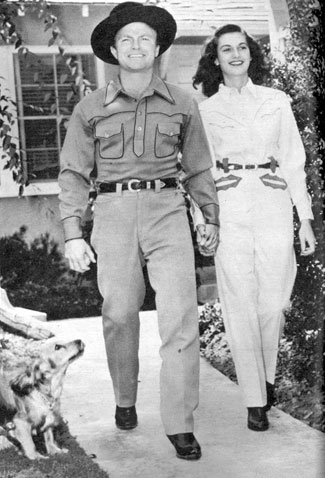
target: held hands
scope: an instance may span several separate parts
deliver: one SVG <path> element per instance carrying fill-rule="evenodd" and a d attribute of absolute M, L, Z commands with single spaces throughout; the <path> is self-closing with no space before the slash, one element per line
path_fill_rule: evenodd
<path fill-rule="evenodd" d="M 313 254 L 315 251 L 316 240 L 312 229 L 311 224 L 309 219 L 303 219 L 305 220 L 301 220 L 301 223 L 299 232 L 299 236 L 301 248 L 301 255 L 303 256 L 307 256 Z"/>
<path fill-rule="evenodd" d="M 90 269 L 90 264 L 91 262 L 95 263 L 96 262 L 94 254 L 92 250 L 85 240 L 80 238 L 81 239 L 74 239 L 66 242 L 65 247 L 65 258 L 68 259 L 70 268 L 78 272 L 82 273 Z"/>
<path fill-rule="evenodd" d="M 215 254 L 219 241 L 219 227 L 213 224 L 201 224 L 197 226 L 197 240 L 199 251 L 202 255 L 206 256 L 210 256 Z"/>

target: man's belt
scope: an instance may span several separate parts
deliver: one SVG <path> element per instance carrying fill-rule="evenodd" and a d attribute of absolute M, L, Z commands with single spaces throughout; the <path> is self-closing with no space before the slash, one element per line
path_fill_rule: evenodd
<path fill-rule="evenodd" d="M 100 193 L 112 193 L 129 190 L 127 191 L 135 192 L 146 189 L 148 190 L 152 189 L 156 191 L 166 188 L 177 188 L 178 184 L 178 180 L 175 178 L 162 178 L 164 179 L 152 180 L 148 180 L 148 181 L 136 179 L 130 179 L 129 181 L 120 183 L 118 182 L 109 182 L 97 183 L 96 187 L 99 194 Z"/>
<path fill-rule="evenodd" d="M 277 161 L 273 159 L 272 157 L 270 162 L 259 164 L 248 164 L 228 163 L 228 162 L 227 158 L 222 161 L 222 162 L 218 161 L 217 160 L 216 165 L 219 170 L 220 168 L 227 172 L 230 170 L 242 170 L 240 169 L 247 170 L 255 170 L 260 168 L 267 169 L 271 169 L 273 173 L 275 170 L 279 165 Z"/>

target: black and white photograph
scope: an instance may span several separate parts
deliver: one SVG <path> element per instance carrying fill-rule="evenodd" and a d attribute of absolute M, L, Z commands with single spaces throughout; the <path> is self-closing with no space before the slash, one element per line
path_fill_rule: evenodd
<path fill-rule="evenodd" d="M 324 200 L 325 110 L 324 5 L 317 0 L 0 0 L 0 478 L 323 478 L 325 474 L 325 338 L 325 229 Z"/>

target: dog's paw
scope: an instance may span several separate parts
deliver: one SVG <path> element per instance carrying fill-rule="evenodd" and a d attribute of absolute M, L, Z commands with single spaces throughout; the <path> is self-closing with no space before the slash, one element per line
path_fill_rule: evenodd
<path fill-rule="evenodd" d="M 45 455 L 41 454 L 37 452 L 36 452 L 32 454 L 31 453 L 28 457 L 27 453 L 25 456 L 29 459 L 32 460 L 44 460 L 49 459 L 49 457 Z"/>
<path fill-rule="evenodd" d="M 65 454 L 69 452 L 69 450 L 65 448 L 57 448 L 55 452 L 52 453 L 59 454 Z"/>
<path fill-rule="evenodd" d="M 48 445 L 47 449 L 48 447 L 47 451 L 49 455 L 62 454 L 68 453 L 69 451 L 68 449 L 64 448 L 59 448 L 59 447 L 55 445 L 51 445 L 50 448 Z"/>

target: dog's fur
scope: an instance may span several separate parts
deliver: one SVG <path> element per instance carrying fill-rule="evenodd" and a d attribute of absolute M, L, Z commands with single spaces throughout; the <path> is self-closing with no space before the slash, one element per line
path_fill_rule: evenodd
<path fill-rule="evenodd" d="M 79 357 L 84 352 L 84 344 L 80 339 L 65 343 L 50 339 L 38 359 L 34 360 L 29 366 L 13 370 L 0 371 L 0 434 L 4 435 L 30 460 L 46 457 L 36 450 L 32 435 L 42 433 L 47 454 L 63 453 L 67 451 L 58 447 L 54 440 L 53 429 L 60 421 L 60 398 L 65 374 L 70 363 Z"/>

